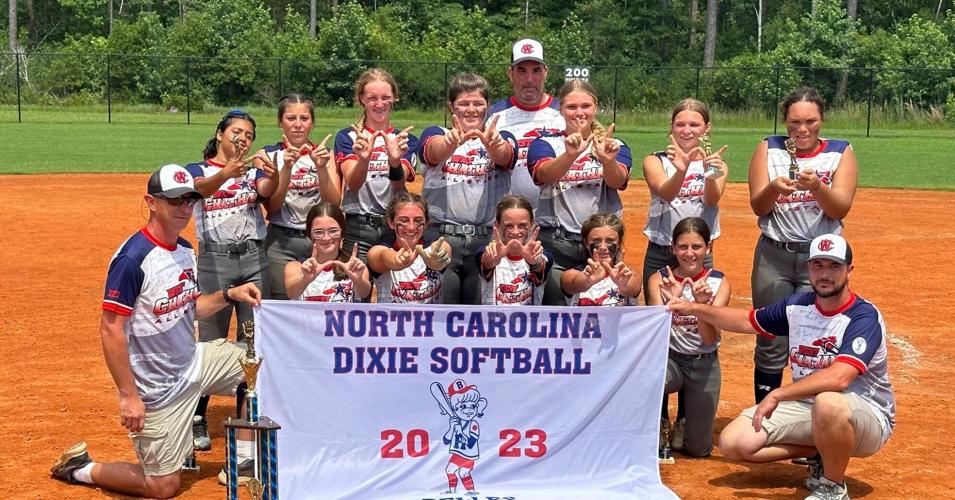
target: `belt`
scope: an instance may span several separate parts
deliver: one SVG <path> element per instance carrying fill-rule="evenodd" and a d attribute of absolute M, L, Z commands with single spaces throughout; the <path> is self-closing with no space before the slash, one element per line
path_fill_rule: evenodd
<path fill-rule="evenodd" d="M 692 354 L 688 354 L 680 353 L 676 351 L 670 350 L 669 355 L 677 358 L 689 360 L 695 360 L 716 357 L 719 351 L 708 352 L 710 353 Z"/>
<path fill-rule="evenodd" d="M 559 227 L 556 227 L 554 233 L 554 237 L 561 239 L 578 243 L 582 243 L 582 237 L 580 233 L 572 232 Z"/>
<path fill-rule="evenodd" d="M 214 242 L 199 242 L 199 245 L 202 250 L 209 252 L 214 252 L 240 254 L 245 253 L 254 249 L 261 248 L 262 244 L 263 244 L 261 240 L 245 240 L 240 242 L 226 244 Z"/>
<path fill-rule="evenodd" d="M 477 226 L 466 224 L 456 224 L 444 223 L 442 224 L 437 224 L 440 233 L 445 235 L 466 236 L 476 236 L 481 237 L 488 236 L 492 230 L 487 226 Z"/>
<path fill-rule="evenodd" d="M 809 253 L 811 244 L 811 242 L 780 242 L 763 235 L 762 237 L 773 246 L 778 249 L 784 250 L 791 253 Z"/>
<path fill-rule="evenodd" d="M 380 215 L 374 214 L 346 214 L 347 222 L 354 221 L 359 224 L 379 226 L 384 225 L 384 217 Z"/>
<path fill-rule="evenodd" d="M 271 227 L 288 235 L 297 236 L 303 237 L 306 236 L 306 231 L 292 228 L 275 224 L 271 224 L 270 228 Z"/>

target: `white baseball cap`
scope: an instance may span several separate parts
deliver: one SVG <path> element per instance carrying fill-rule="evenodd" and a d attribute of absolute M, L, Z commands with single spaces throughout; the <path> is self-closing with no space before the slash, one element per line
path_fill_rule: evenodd
<path fill-rule="evenodd" d="M 833 234 L 827 234 L 816 237 L 810 244 L 810 255 L 809 260 L 822 259 L 827 259 L 842 264 L 848 265 L 852 263 L 852 252 L 851 248 L 845 239 L 841 236 Z"/>
<path fill-rule="evenodd" d="M 165 198 L 176 198 L 190 194 L 194 194 L 201 198 L 203 196 L 195 189 L 193 177 L 184 167 L 174 164 L 167 164 L 151 174 L 147 184 L 147 190 L 148 194 Z"/>
<path fill-rule="evenodd" d="M 535 61 L 544 64 L 544 54 L 542 45 L 539 41 L 531 39 L 523 39 L 518 41 L 513 45 L 512 52 L 512 66 L 524 61 Z"/>

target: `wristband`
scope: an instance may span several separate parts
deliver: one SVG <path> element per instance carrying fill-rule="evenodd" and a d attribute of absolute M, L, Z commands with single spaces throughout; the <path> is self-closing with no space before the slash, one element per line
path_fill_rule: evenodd
<path fill-rule="evenodd" d="M 405 180 L 405 173 L 403 165 L 399 164 L 397 167 L 389 164 L 388 178 L 392 181 L 398 181 Z"/>
<path fill-rule="evenodd" d="M 226 302 L 233 305 L 238 305 L 239 303 L 240 302 L 234 300 L 229 296 L 228 291 L 235 287 L 229 287 L 229 288 L 222 291 L 223 297 Z"/>

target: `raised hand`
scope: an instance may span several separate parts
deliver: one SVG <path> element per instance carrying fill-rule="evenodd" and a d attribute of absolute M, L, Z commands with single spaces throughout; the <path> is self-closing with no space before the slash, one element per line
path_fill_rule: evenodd
<path fill-rule="evenodd" d="M 608 262 L 600 262 L 605 272 L 618 287 L 619 288 L 623 288 L 627 287 L 634 276 L 634 274 L 632 270 L 622 259 L 614 265 L 612 265 Z"/>
<path fill-rule="evenodd" d="M 521 255 L 530 266 L 540 262 L 543 255 L 543 247 L 538 238 L 540 231 L 540 226 L 536 226 L 527 240 L 528 241 L 521 246 Z"/>
<path fill-rule="evenodd" d="M 729 146 L 725 145 L 715 152 L 708 155 L 703 158 L 703 165 L 709 169 L 712 168 L 716 169 L 723 174 L 720 175 L 709 175 L 706 177 L 716 179 L 727 173 L 727 166 L 725 162 L 722 158 L 722 155 Z"/>
<path fill-rule="evenodd" d="M 408 126 L 393 137 L 386 133 L 378 130 L 377 134 L 383 137 L 385 141 L 385 146 L 389 161 L 394 162 L 400 161 L 407 152 L 408 150 L 408 132 L 414 128 L 414 126 Z"/>
<path fill-rule="evenodd" d="M 770 182 L 770 186 L 781 195 L 787 196 L 793 193 L 797 190 L 795 181 L 789 179 L 788 177 L 780 176 Z"/>
<path fill-rule="evenodd" d="M 274 164 L 264 151 L 258 151 L 258 152 L 242 161 L 248 167 L 261 169 L 266 177 L 270 178 L 274 176 L 277 171 Z"/>
<path fill-rule="evenodd" d="M 310 158 L 317 169 L 326 168 L 331 157 L 331 152 L 327 149 L 326 142 L 333 136 L 329 133 L 316 147 L 308 152 Z"/>
<path fill-rule="evenodd" d="M 594 138 L 592 133 L 587 139 L 583 139 L 582 135 L 578 132 L 575 132 L 568 135 L 564 138 L 565 154 L 575 159 L 584 151 L 589 147 Z"/>
<path fill-rule="evenodd" d="M 445 268 L 451 261 L 451 256 L 444 248 L 444 238 L 440 237 L 427 248 L 423 248 L 420 244 L 414 248 L 422 258 L 428 268 L 439 271 Z"/>
<path fill-rule="evenodd" d="M 361 161 L 368 161 L 371 157 L 374 148 L 374 144 L 379 134 L 378 132 L 370 133 L 354 124 L 352 124 L 351 128 L 356 137 L 353 144 L 353 150 Z"/>
<path fill-rule="evenodd" d="M 358 246 L 355 242 L 352 247 L 350 258 L 344 262 L 340 260 L 332 260 L 329 264 L 334 265 L 342 269 L 351 281 L 356 282 L 362 278 L 365 267 L 364 263 L 358 258 Z"/>
<path fill-rule="evenodd" d="M 318 262 L 319 244 L 317 241 L 312 243 L 312 251 L 310 257 L 303 262 L 301 266 L 301 270 L 303 278 L 308 284 L 315 279 L 325 266 Z"/>
<path fill-rule="evenodd" d="M 690 163 L 695 160 L 705 157 L 703 150 L 698 147 L 693 148 L 688 152 L 683 151 L 672 134 L 669 135 L 670 143 L 666 149 L 666 156 L 675 167 L 681 172 L 685 173 Z"/>
<path fill-rule="evenodd" d="M 452 114 L 452 128 L 444 136 L 445 143 L 456 148 L 468 140 L 464 131 L 457 116 Z"/>
<path fill-rule="evenodd" d="M 465 136 L 466 139 L 477 137 L 487 149 L 494 149 L 500 146 L 504 141 L 497 129 L 497 123 L 501 115 L 495 115 L 489 124 L 484 130 L 476 129 L 469 131 Z"/>
<path fill-rule="evenodd" d="M 416 249 L 407 242 L 403 238 L 399 238 L 400 248 L 394 253 L 391 268 L 393 270 L 398 270 L 405 269 L 413 263 L 418 254 Z"/>
<path fill-rule="evenodd" d="M 820 187 L 822 183 L 815 171 L 811 169 L 805 169 L 798 173 L 797 177 L 794 182 L 794 188 L 798 190 L 814 191 Z"/>
<path fill-rule="evenodd" d="M 615 129 L 615 124 L 611 124 L 607 129 L 603 139 L 594 138 L 594 146 L 593 150 L 598 160 L 602 163 L 610 162 L 615 160 L 620 150 L 619 144 L 614 140 L 613 136 Z"/>
<path fill-rule="evenodd" d="M 497 226 L 493 226 L 493 239 L 489 243 L 485 249 L 484 256 L 481 258 L 485 259 L 485 268 L 493 268 L 497 266 L 505 256 L 507 253 L 507 245 L 503 242 Z"/>
<path fill-rule="evenodd" d="M 588 289 L 602 280 L 605 276 L 605 271 L 599 259 L 594 251 L 591 258 L 588 258 L 587 265 L 582 272 L 585 278 L 586 283 L 585 284 Z"/>
<path fill-rule="evenodd" d="M 291 143 L 283 133 L 283 140 L 287 147 L 284 151 L 283 160 L 285 170 L 288 169 L 296 163 L 302 154 L 302 150 L 300 148 L 292 146 Z"/>
<path fill-rule="evenodd" d="M 715 295 L 707 280 L 710 276 L 712 269 L 709 269 L 704 275 L 704 276 L 692 284 L 691 291 L 695 302 L 700 303 L 710 303 L 713 299 Z"/>
<path fill-rule="evenodd" d="M 255 284 L 251 282 L 249 282 L 225 290 L 228 299 L 234 302 L 241 302 L 253 306 L 260 306 L 262 297 L 261 292 Z"/>
<path fill-rule="evenodd" d="M 676 297 L 681 297 L 686 286 L 692 287 L 693 282 L 689 277 L 681 281 L 676 278 L 671 268 L 667 265 L 667 276 L 662 277 L 661 286 L 661 290 L 666 290 L 669 296 Z"/>

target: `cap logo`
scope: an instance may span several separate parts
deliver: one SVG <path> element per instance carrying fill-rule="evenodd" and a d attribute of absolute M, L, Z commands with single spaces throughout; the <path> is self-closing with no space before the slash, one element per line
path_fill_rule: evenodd
<path fill-rule="evenodd" d="M 824 239 L 819 242 L 818 247 L 819 251 L 826 252 L 831 251 L 834 247 L 834 242 L 829 239 Z"/>
<path fill-rule="evenodd" d="M 529 44 L 523 44 L 521 48 L 521 52 L 524 54 L 531 54 L 533 51 L 533 45 L 528 43 Z"/>
<path fill-rule="evenodd" d="M 173 180 L 178 183 L 183 184 L 187 182 L 187 178 L 185 172 L 180 170 L 180 171 L 175 172 L 173 175 Z"/>

